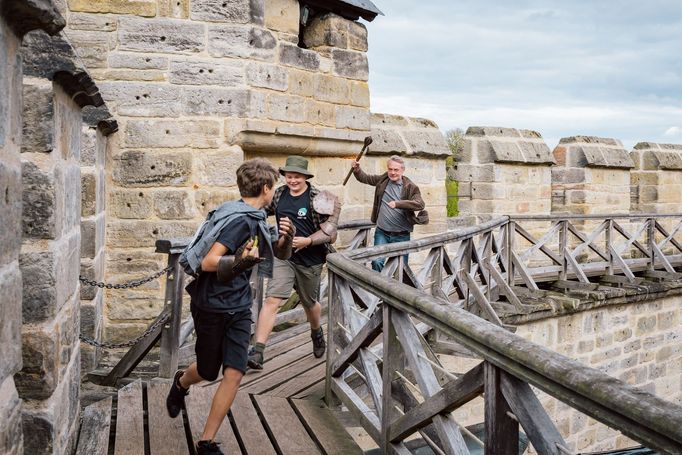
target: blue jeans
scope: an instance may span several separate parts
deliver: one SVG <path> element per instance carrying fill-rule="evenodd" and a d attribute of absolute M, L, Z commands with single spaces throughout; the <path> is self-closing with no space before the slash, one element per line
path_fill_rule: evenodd
<path fill-rule="evenodd" d="M 375 230 L 374 241 L 375 246 L 406 241 L 409 241 L 411 237 L 409 231 L 405 234 L 395 235 L 390 234 L 384 231 L 377 227 Z M 385 258 L 379 258 L 372 261 L 372 269 L 378 272 L 381 272 L 384 266 Z M 406 253 L 403 257 L 404 259 L 404 263 L 407 264 L 408 259 L 408 255 Z"/>

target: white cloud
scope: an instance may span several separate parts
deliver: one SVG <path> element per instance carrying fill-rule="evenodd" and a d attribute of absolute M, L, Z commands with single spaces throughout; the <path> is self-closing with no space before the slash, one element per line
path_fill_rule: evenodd
<path fill-rule="evenodd" d="M 535 129 L 550 143 L 562 137 L 580 134 L 619 138 L 627 147 L 639 141 L 671 141 L 671 125 L 679 124 L 682 113 L 682 66 L 679 62 L 678 48 L 682 38 L 682 4 L 677 0 L 652 0 L 655 6 L 631 2 L 623 9 L 622 0 L 560 2 L 556 0 L 520 0 L 512 5 L 502 1 L 480 2 L 461 0 L 456 9 L 446 0 L 424 2 L 393 0 L 380 5 L 386 14 L 368 25 L 370 43 L 369 54 L 372 111 L 427 117 L 436 121 L 442 129 L 483 125 Z M 682 142 L 682 131 L 678 131 L 674 133 Z"/>
<path fill-rule="evenodd" d="M 674 136 L 679 136 L 682 132 L 682 128 L 675 126 L 669 128 L 662 134 L 665 136 L 669 136 L 667 137 Z"/>

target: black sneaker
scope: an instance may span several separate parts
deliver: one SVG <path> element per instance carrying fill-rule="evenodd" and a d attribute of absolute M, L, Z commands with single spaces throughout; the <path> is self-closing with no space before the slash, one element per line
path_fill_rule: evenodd
<path fill-rule="evenodd" d="M 181 410 L 185 408 L 185 396 L 189 393 L 189 389 L 184 389 L 178 384 L 179 379 L 183 374 L 184 370 L 178 370 L 174 376 L 172 385 L 167 396 L 166 403 L 168 413 L 171 418 L 177 417 Z"/>
<path fill-rule="evenodd" d="M 199 441 L 196 446 L 197 455 L 225 455 L 218 446 L 220 444 L 213 441 Z"/>
<path fill-rule="evenodd" d="M 251 348 L 248 355 L 247 367 L 251 369 L 258 370 L 263 370 L 264 357 L 263 352 L 259 351 L 258 352 L 255 348 Z"/>
<path fill-rule="evenodd" d="M 324 355 L 326 348 L 326 344 L 324 338 L 323 329 L 320 327 L 318 331 L 314 332 L 311 336 L 313 343 L 313 353 L 316 358 L 320 358 Z"/>

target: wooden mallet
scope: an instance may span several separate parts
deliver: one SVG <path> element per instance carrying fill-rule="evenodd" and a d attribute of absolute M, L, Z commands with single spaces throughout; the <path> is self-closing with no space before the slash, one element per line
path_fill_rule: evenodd
<path fill-rule="evenodd" d="M 364 155 L 368 147 L 372 142 L 373 141 L 371 136 L 368 136 L 364 138 L 364 143 L 363 147 L 358 155 L 356 156 L 355 161 L 359 161 Z M 353 169 L 351 168 L 348 173 L 343 182 L 342 186 L 345 186 L 350 177 L 353 172 Z"/>

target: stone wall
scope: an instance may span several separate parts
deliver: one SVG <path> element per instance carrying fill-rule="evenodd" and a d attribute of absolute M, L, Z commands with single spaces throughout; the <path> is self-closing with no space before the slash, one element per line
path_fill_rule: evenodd
<path fill-rule="evenodd" d="M 78 337 L 80 325 L 80 290 L 79 279 L 81 252 L 81 137 L 83 125 L 83 106 L 102 106 L 103 101 L 92 81 L 63 35 L 49 36 L 40 30 L 26 34 L 21 50 L 24 57 L 22 144 L 21 149 L 21 176 L 23 188 L 21 223 L 22 241 L 19 262 L 23 279 L 22 326 L 23 369 L 15 375 L 18 393 L 24 401 L 23 415 L 24 447 L 28 453 L 69 453 L 74 446 L 79 422 L 80 350 Z M 105 109 L 99 116 L 109 117 Z"/>
<path fill-rule="evenodd" d="M 558 166 L 552 170 L 552 212 L 576 214 L 621 214 L 630 212 L 630 171 L 633 167 L 632 160 L 620 141 L 614 139 L 583 136 L 575 136 L 561 139 L 559 144 L 553 151 Z"/>
<path fill-rule="evenodd" d="M 682 153 L 682 145 L 664 144 L 659 144 L 647 142 L 641 142 L 635 145 L 634 150 L 629 153 L 635 167 L 630 173 L 631 195 L 631 211 L 639 213 L 678 213 L 682 212 Z"/>
<path fill-rule="evenodd" d="M 486 221 L 497 216 L 513 214 L 549 215 L 551 208 L 551 173 L 550 166 L 555 163 L 550 150 L 538 132 L 496 127 L 471 127 L 466 130 L 463 150 L 459 156 L 454 156 L 457 162 L 456 177 L 459 183 L 458 201 L 460 217 L 474 217 L 478 221 Z"/>
<path fill-rule="evenodd" d="M 0 453 L 11 455 L 23 453 L 25 447 L 22 429 L 22 403 L 15 384 L 14 376 L 22 367 L 22 275 L 19 262 L 22 234 L 22 173 L 20 152 L 22 121 L 22 59 L 20 48 L 23 35 L 32 30 L 40 28 L 54 34 L 64 27 L 64 21 L 50 0 L 37 0 L 30 2 L 6 0 L 0 3 L 0 88 L 0 211 L 3 215 L 0 225 L 0 294 L 2 298 L 0 305 Z"/>
<path fill-rule="evenodd" d="M 643 389 L 673 403 L 682 404 L 682 349 L 680 345 L 680 325 L 682 321 L 680 306 L 682 297 L 678 295 L 640 303 L 630 303 L 608 306 L 602 306 L 568 315 L 560 316 L 519 325 L 516 334 L 622 380 L 626 383 Z M 578 452 L 589 452 L 636 446 L 630 439 L 561 403 L 541 394 L 541 401 L 572 450 Z"/>

